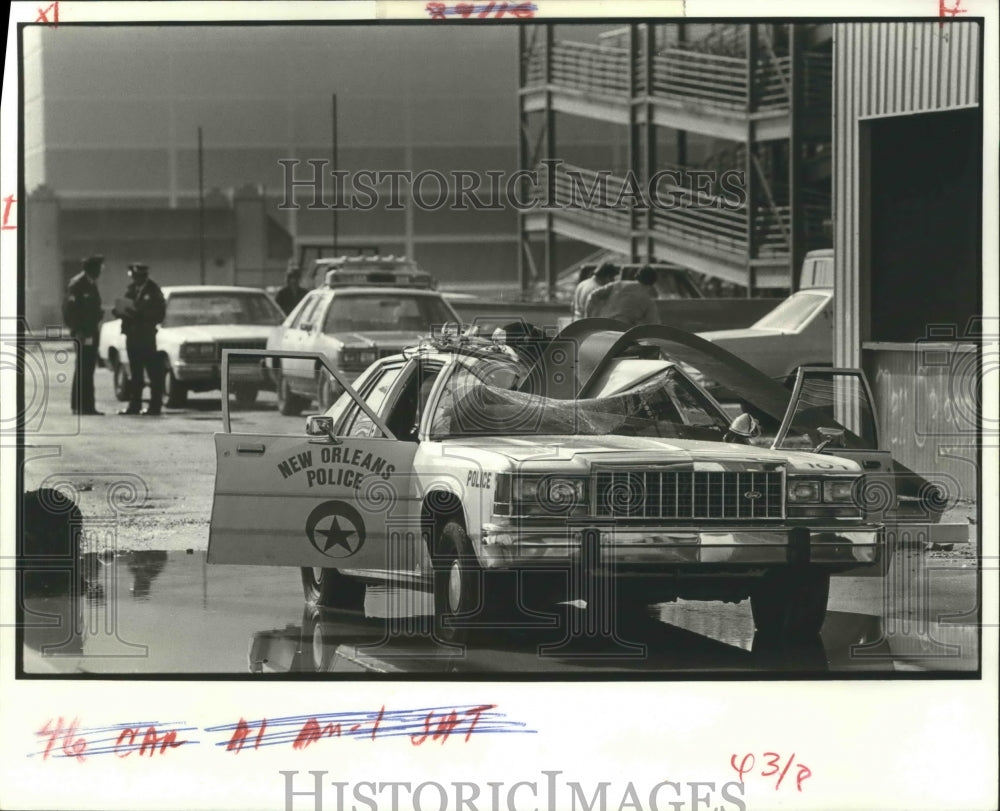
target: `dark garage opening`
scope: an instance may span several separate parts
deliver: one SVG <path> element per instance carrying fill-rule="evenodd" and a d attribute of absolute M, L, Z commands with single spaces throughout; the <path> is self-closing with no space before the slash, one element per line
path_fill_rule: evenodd
<path fill-rule="evenodd" d="M 956 335 L 963 334 L 970 318 L 981 313 L 981 257 L 982 121 L 979 109 L 886 118 L 863 123 L 868 135 L 868 172 L 869 206 L 871 322 L 871 341 L 908 342 L 927 337 L 929 325 L 954 325 Z"/>

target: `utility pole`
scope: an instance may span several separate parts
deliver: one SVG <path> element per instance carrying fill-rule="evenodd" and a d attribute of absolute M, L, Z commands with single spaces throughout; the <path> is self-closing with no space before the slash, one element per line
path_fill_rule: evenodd
<path fill-rule="evenodd" d="M 332 96 L 331 144 L 332 148 L 332 169 L 335 174 L 338 168 L 337 94 L 335 92 Z M 338 253 L 338 209 L 340 202 L 340 195 L 337 193 L 332 210 L 332 229 L 333 251 L 335 257 Z M 336 179 L 337 175 L 332 175 Z"/>
<path fill-rule="evenodd" d="M 198 177 L 199 199 L 199 226 L 200 282 L 203 286 L 206 282 L 205 240 L 204 175 L 203 135 L 201 125 L 197 129 L 198 139 Z"/>

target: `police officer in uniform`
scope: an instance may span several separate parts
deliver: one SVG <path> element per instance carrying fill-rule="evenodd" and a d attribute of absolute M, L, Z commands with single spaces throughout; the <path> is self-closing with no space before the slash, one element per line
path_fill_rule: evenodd
<path fill-rule="evenodd" d="M 94 255 L 82 260 L 82 271 L 73 277 L 69 284 L 63 310 L 64 320 L 77 344 L 77 352 L 71 391 L 71 408 L 74 414 L 89 415 L 102 415 L 95 407 L 94 378 L 98 347 L 99 329 L 103 316 L 100 294 L 97 285 L 104 261 L 104 256 Z"/>
<path fill-rule="evenodd" d="M 159 286 L 149 278 L 149 268 L 146 264 L 134 263 L 128 266 L 131 282 L 126 291 L 124 298 L 119 300 L 112 313 L 121 318 L 121 329 L 126 338 L 126 348 L 129 359 L 132 391 L 129 406 L 118 413 L 122 414 L 156 416 L 161 414 L 162 398 L 165 373 L 157 351 L 156 338 L 157 325 L 163 320 L 165 313 L 165 300 Z M 143 373 L 148 376 L 150 383 L 150 396 L 148 408 L 142 409 Z"/>

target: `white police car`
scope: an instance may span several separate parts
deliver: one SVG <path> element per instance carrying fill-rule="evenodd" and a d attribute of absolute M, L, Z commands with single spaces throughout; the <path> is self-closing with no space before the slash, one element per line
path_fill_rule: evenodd
<path fill-rule="evenodd" d="M 309 292 L 267 341 L 267 350 L 319 353 L 350 382 L 377 359 L 395 354 L 429 334 L 434 326 L 459 322 L 459 317 L 439 292 L 433 289 L 433 279 L 426 273 L 408 265 L 399 266 L 395 259 L 387 264 L 384 257 L 342 257 L 318 260 L 318 265 L 325 269 L 325 284 Z M 319 374 L 319 367 L 303 360 L 289 359 L 273 372 L 280 410 L 285 415 L 296 415 L 316 400 L 322 409 L 328 408 L 342 391 L 329 376 Z"/>
<path fill-rule="evenodd" d="M 275 414 L 271 424 L 236 425 L 225 405 L 226 432 L 216 435 L 217 472 L 209 544 L 209 562 L 301 566 L 306 600 L 334 607 L 361 607 L 363 583 L 386 582 L 432 588 L 436 632 L 446 639 L 465 623 L 493 622 L 503 608 L 581 599 L 612 618 L 641 614 L 648 604 L 681 598 L 734 601 L 750 598 L 759 630 L 787 636 L 815 636 L 824 621 L 830 574 L 863 566 L 880 570 L 885 536 L 878 517 L 863 507 L 865 441 L 825 412 L 803 413 L 782 391 L 790 416 L 777 436 L 760 445 L 755 421 L 745 413 L 734 420 L 684 372 L 691 355 L 674 360 L 668 351 L 678 331 L 650 325 L 624 334 L 612 323 L 595 319 L 576 323 L 551 341 L 536 336 L 517 347 L 476 339 L 438 337 L 376 361 L 352 385 L 320 355 L 304 353 L 279 359 L 314 364 L 346 390 L 327 412 L 300 421 Z"/>

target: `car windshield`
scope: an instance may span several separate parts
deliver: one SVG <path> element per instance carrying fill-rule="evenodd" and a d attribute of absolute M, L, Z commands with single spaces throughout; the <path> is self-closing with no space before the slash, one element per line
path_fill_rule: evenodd
<path fill-rule="evenodd" d="M 335 297 L 328 311 L 324 325 L 324 333 L 352 331 L 391 331 L 395 330 L 429 332 L 433 326 L 439 326 L 456 320 L 455 315 L 439 297 L 432 295 L 418 295 L 393 293 L 347 294 L 339 293 Z"/>
<path fill-rule="evenodd" d="M 821 293 L 809 293 L 801 292 L 793 295 L 781 303 L 772 311 L 756 322 L 755 327 L 765 329 L 771 329 L 784 332 L 792 332 L 802 328 L 807 321 L 830 300 L 829 296 Z"/>
<path fill-rule="evenodd" d="M 260 325 L 279 325 L 284 317 L 283 313 L 265 294 L 253 292 L 241 293 L 207 293 L 174 293 L 168 298 L 163 327 L 233 324 Z"/>
<path fill-rule="evenodd" d="M 485 383 L 468 369 L 456 370 L 447 383 L 432 418 L 431 437 L 437 439 L 474 436 L 547 435 L 620 435 L 720 440 L 727 427 L 725 421 L 713 411 L 691 383 L 671 367 L 641 383 L 631 390 L 608 397 L 577 400 L 556 400 Z"/>

